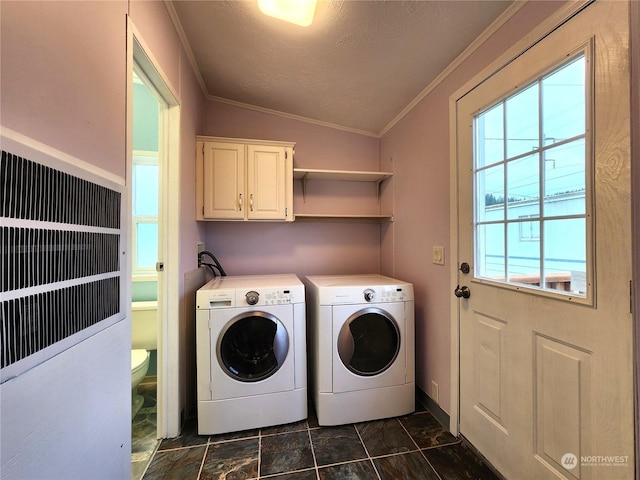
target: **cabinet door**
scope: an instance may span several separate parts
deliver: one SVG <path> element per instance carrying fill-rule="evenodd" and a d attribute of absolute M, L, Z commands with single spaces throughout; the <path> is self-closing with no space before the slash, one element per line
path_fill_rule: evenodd
<path fill-rule="evenodd" d="M 286 220 L 287 213 L 286 206 L 286 147 L 276 146 L 249 145 L 247 149 L 248 161 L 247 175 L 248 181 L 247 216 L 248 220 Z"/>
<path fill-rule="evenodd" d="M 209 219 L 232 219 L 243 220 L 245 216 L 245 146 L 241 144 L 206 142 L 204 146 L 203 177 L 203 198 L 204 208 L 203 217 Z"/>

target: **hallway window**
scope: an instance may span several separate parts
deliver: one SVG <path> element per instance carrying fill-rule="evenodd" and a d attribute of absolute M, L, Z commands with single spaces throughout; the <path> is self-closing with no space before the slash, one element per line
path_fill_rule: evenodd
<path fill-rule="evenodd" d="M 133 238 L 132 242 L 134 263 L 133 268 L 134 273 L 142 273 L 155 272 L 155 267 L 158 257 L 158 152 L 134 152 L 133 177 Z"/>
<path fill-rule="evenodd" d="M 133 78 L 133 154 L 132 185 L 132 270 L 134 275 L 155 275 L 155 267 L 158 260 L 159 158 L 160 105 L 157 98 L 139 76 L 134 71 Z"/>

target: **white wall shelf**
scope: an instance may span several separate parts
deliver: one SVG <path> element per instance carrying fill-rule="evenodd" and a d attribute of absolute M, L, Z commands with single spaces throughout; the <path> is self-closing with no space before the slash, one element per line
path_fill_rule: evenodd
<path fill-rule="evenodd" d="M 342 170 L 310 169 L 300 168 L 293 168 L 293 174 L 294 180 L 300 180 L 302 185 L 303 202 L 306 203 L 308 181 L 349 182 L 366 182 L 375 184 L 376 192 L 376 198 L 379 204 L 380 198 L 380 184 L 393 176 L 393 172 Z M 294 214 L 295 220 L 300 221 L 319 221 L 373 223 L 379 223 L 393 221 L 393 216 L 389 214 L 332 214 L 316 213 Z"/>
<path fill-rule="evenodd" d="M 293 168 L 294 180 L 302 180 L 303 199 L 306 203 L 306 185 L 308 180 L 331 181 L 344 181 L 371 182 L 376 184 L 376 192 L 379 198 L 379 188 L 381 183 L 388 178 L 393 176 L 392 172 L 355 171 L 339 170 L 307 169 L 299 168 Z"/>
<path fill-rule="evenodd" d="M 392 172 L 353 171 L 335 170 L 309 169 L 294 168 L 294 179 L 302 180 L 303 184 L 308 180 L 343 181 L 350 181 L 371 182 L 380 183 L 386 179 L 393 176 Z"/>
<path fill-rule="evenodd" d="M 296 222 L 326 222 L 365 223 L 378 223 L 393 222 L 393 215 L 364 215 L 356 214 L 358 215 L 338 214 L 296 214 L 294 218 Z"/>

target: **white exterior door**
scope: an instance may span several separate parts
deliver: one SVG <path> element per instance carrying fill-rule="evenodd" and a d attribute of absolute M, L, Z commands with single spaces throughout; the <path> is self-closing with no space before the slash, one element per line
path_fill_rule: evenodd
<path fill-rule="evenodd" d="M 469 264 L 469 272 L 458 271 L 460 371 L 459 431 L 508 479 L 566 478 L 571 479 L 630 479 L 634 477 L 634 426 L 630 297 L 631 278 L 628 14 L 627 2 L 595 2 L 458 100 L 456 107 L 458 175 L 458 259 Z"/>

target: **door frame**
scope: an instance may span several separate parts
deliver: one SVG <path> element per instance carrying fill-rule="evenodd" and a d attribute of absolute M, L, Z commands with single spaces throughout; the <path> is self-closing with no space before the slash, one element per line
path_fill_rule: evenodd
<path fill-rule="evenodd" d="M 127 198 L 128 220 L 131 224 L 131 214 L 133 150 L 132 122 L 133 114 L 133 103 L 132 99 L 133 83 L 132 79 L 134 64 L 141 70 L 166 105 L 160 130 L 159 141 L 163 142 L 159 150 L 164 152 L 163 171 L 160 175 L 158 232 L 159 240 L 159 261 L 164 262 L 164 272 L 157 277 L 158 305 L 158 348 L 157 352 L 158 372 L 157 395 L 157 438 L 175 437 L 180 433 L 182 408 L 180 395 L 179 346 L 180 335 L 179 328 L 180 309 L 179 252 L 180 164 L 179 160 L 180 130 L 180 104 L 177 93 L 130 18 L 127 15 L 127 48 L 126 71 L 127 79 L 126 117 Z M 129 272 L 131 272 L 131 258 L 129 258 Z M 132 252 L 130 243 L 127 251 Z"/>
<path fill-rule="evenodd" d="M 450 266 L 450 273 L 451 349 L 451 389 L 450 422 L 449 429 L 453 435 L 459 436 L 460 392 L 460 323 L 459 300 L 452 294 L 459 282 L 459 274 L 458 267 L 460 259 L 458 237 L 458 220 L 460 208 L 458 201 L 458 183 L 460 164 L 457 145 L 458 141 L 457 124 L 457 102 L 481 83 L 508 64 L 524 51 L 539 41 L 588 6 L 593 0 L 578 0 L 564 5 L 537 26 L 452 94 L 449 101 L 450 179 Z"/>
<path fill-rule="evenodd" d="M 640 57 L 640 2 L 632 2 L 630 4 L 630 37 L 631 97 L 631 185 L 632 207 L 632 253 L 633 257 L 632 278 L 633 325 L 635 346 L 640 345 L 640 209 L 640 160 L 640 61 L 636 60 Z M 636 444 L 635 448 L 636 472 L 640 472 L 640 424 L 638 420 L 640 416 L 640 352 L 638 348 L 634 348 L 634 380 L 636 428 Z"/>

